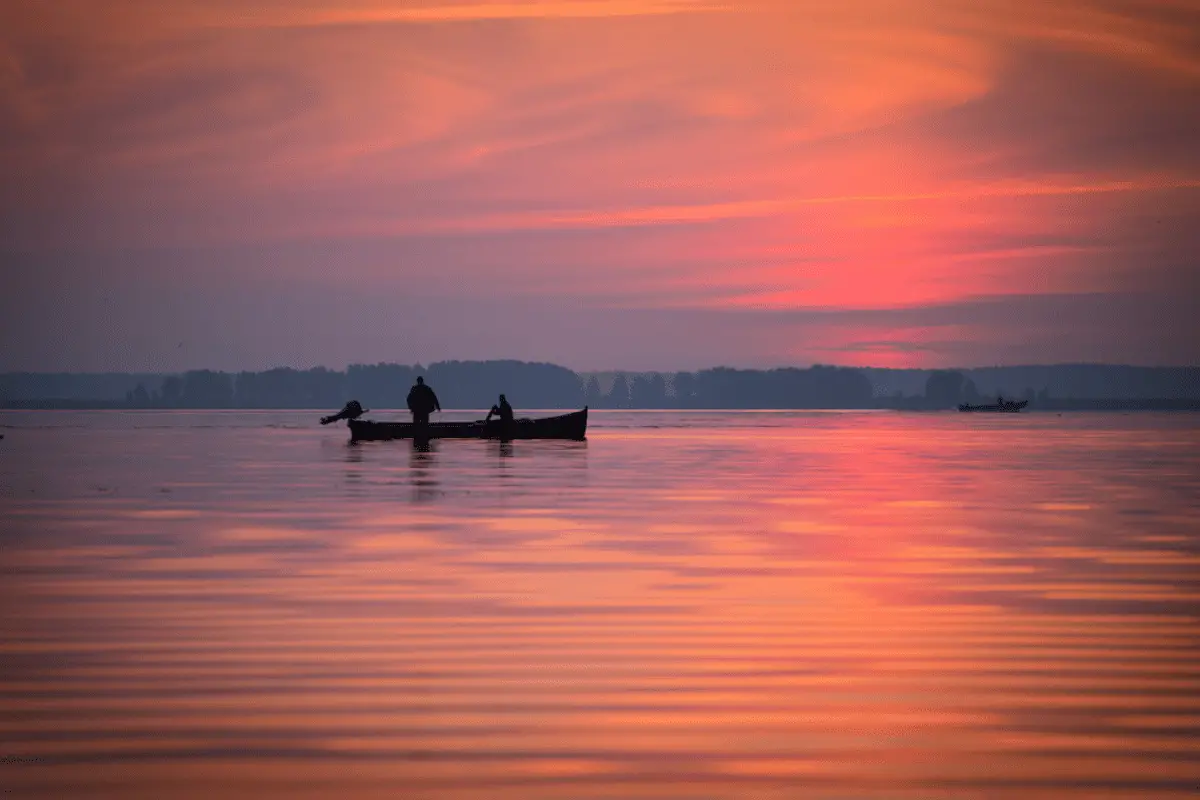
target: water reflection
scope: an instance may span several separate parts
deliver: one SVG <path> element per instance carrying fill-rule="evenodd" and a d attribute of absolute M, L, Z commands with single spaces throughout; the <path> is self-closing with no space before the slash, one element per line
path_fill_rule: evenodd
<path fill-rule="evenodd" d="M 346 491 L 346 496 L 355 498 L 363 496 L 363 474 L 362 470 L 363 458 L 362 448 L 356 443 L 351 442 L 343 445 L 343 460 L 346 466 L 344 471 Z"/>
<path fill-rule="evenodd" d="M 436 455 L 441 442 L 435 439 L 427 440 L 415 440 L 411 440 L 409 465 L 411 474 L 410 481 L 413 488 L 412 495 L 412 503 L 419 504 L 432 502 L 441 496 L 436 471 L 437 462 Z"/>
<path fill-rule="evenodd" d="M 861 415 L 752 428 L 600 428 L 587 443 L 448 441 L 422 448 L 395 442 L 327 450 L 312 432 L 197 431 L 52 432 L 0 464 L 5 602 L 0 605 L 0 723 L 7 753 L 38 761 L 0 764 L 18 796 L 229 797 L 411 796 L 416 797 L 1184 797 L 1200 782 L 1200 539 L 1200 428 L 1095 415 L 1060 429 L 1038 419 L 972 422 L 926 415 Z M 355 476 L 356 503 L 345 503 L 337 473 Z M 101 496 L 89 489 L 98 473 L 121 491 Z M 28 498 L 29 470 L 46 491 Z"/>

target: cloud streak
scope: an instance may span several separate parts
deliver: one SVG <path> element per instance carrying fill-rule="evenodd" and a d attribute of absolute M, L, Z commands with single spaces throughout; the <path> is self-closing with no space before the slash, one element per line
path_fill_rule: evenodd
<path fill-rule="evenodd" d="M 407 3 L 387 2 L 340 4 L 310 4 L 306 9 L 303 4 L 237 3 L 223 9 L 213 9 L 211 4 L 193 7 L 191 16 L 199 23 L 216 27 L 253 28 L 323 27 L 348 25 L 460 23 L 490 20 L 588 19 L 618 17 L 636 17 L 721 11 L 728 10 L 730 5 L 690 0 L 554 0 L 550 2 L 527 1 L 523 2 L 484 2 L 470 3 L 446 2 Z"/>

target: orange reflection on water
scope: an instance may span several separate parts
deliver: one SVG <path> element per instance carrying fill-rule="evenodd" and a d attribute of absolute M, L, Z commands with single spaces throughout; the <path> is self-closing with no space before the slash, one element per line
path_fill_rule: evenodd
<path fill-rule="evenodd" d="M 1197 478 L 1200 426 L 1177 417 L 1022 417 L 1002 421 L 939 415 L 772 415 L 769 428 L 734 413 L 695 427 L 684 414 L 656 429 L 605 429 L 603 416 L 586 444 L 445 442 L 417 455 L 401 442 L 349 448 L 328 445 L 326 431 L 131 430 L 121 443 L 45 433 L 29 459 L 60 471 L 55 498 L 5 495 L 6 527 L 1 737 L 15 757 L 0 767 L 20 791 L 61 796 L 191 796 L 666 797 L 960 797 L 1182 797 L 1200 781 Z M 87 464 L 109 463 L 112 490 L 101 494 L 64 454 L 81 448 Z M 164 444 L 192 459 L 155 461 Z"/>

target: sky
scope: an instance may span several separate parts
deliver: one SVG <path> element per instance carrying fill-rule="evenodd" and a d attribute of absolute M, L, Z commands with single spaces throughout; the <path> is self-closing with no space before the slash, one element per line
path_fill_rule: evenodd
<path fill-rule="evenodd" d="M 0 13 L 0 370 L 163 371 L 501 358 L 549 361 L 577 369 L 659 370 L 828 364 L 917 368 L 1075 362 L 1177 365 L 1200 361 L 1200 0 L 359 0 L 4 0 Z"/>

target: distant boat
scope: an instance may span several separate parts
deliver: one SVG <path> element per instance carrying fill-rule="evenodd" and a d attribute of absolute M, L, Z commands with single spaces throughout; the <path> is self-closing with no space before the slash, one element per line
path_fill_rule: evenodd
<path fill-rule="evenodd" d="M 1028 400 L 1022 401 L 1006 401 L 995 404 L 984 404 L 980 405 L 964 404 L 960 404 L 957 409 L 961 412 L 1006 412 L 1013 413 L 1018 412 L 1028 405 Z"/>
<path fill-rule="evenodd" d="M 437 422 L 419 426 L 409 422 L 377 422 L 353 419 L 348 420 L 352 441 L 368 441 L 408 439 L 540 439 L 585 440 L 588 408 L 584 406 L 582 410 L 562 415 L 535 419 L 515 419 L 510 426 L 504 426 L 499 420 L 456 422 Z"/>

